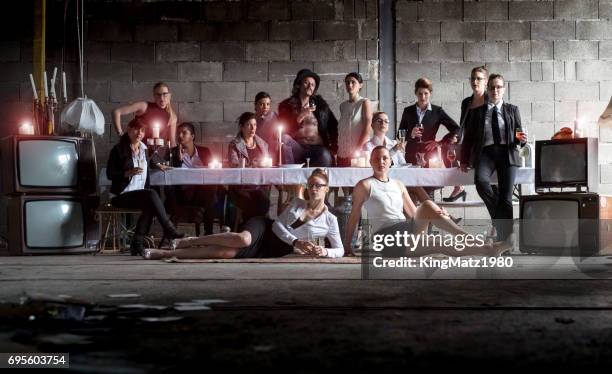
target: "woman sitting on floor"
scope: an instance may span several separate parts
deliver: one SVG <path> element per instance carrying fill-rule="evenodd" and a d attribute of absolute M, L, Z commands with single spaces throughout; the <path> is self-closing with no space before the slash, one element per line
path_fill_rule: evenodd
<path fill-rule="evenodd" d="M 157 259 L 173 257 L 184 259 L 201 259 L 262 258 L 281 257 L 293 252 L 312 256 L 327 257 L 342 257 L 344 251 L 342 245 L 337 219 L 328 209 L 325 203 L 326 195 L 329 189 L 328 184 L 328 175 L 321 169 L 315 169 L 308 179 L 307 186 L 310 199 L 306 201 L 298 198 L 294 199 L 288 208 L 274 221 L 260 216 L 252 218 L 246 221 L 238 233 L 222 233 L 198 237 L 190 237 L 175 241 L 176 250 L 168 251 L 156 249 L 146 249 L 143 256 L 147 259 Z M 322 245 L 317 245 L 317 238 L 327 238 L 332 248 L 326 248 Z"/>

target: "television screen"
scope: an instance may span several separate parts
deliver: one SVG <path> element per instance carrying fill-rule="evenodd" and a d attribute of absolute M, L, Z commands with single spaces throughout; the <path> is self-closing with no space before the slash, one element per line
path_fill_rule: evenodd
<path fill-rule="evenodd" d="M 85 233 L 83 214 L 83 206 L 80 201 L 62 200 L 33 200 L 24 202 L 24 239 L 26 247 L 31 248 L 63 248 L 80 247 L 84 245 Z"/>
<path fill-rule="evenodd" d="M 541 171 L 540 175 L 542 183 L 586 183 L 587 159 L 586 157 L 587 147 L 585 143 L 573 143 L 571 144 L 549 144 L 542 146 L 539 166 Z"/>
<path fill-rule="evenodd" d="M 564 200 L 546 199 L 544 200 L 532 200 L 524 202 L 521 215 L 523 220 L 521 235 L 521 242 L 527 246 L 531 246 L 535 248 L 574 248 L 578 247 L 579 241 L 579 224 L 580 200 Z"/>
<path fill-rule="evenodd" d="M 78 180 L 78 153 L 75 142 L 62 140 L 40 139 L 29 140 L 21 139 L 18 144 L 18 159 L 19 181 L 22 186 L 33 187 L 73 187 L 77 186 Z"/>

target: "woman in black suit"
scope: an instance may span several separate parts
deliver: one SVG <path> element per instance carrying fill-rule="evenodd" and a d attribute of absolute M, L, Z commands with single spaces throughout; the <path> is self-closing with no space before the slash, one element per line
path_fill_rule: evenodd
<path fill-rule="evenodd" d="M 113 147 L 110 153 L 107 168 L 107 178 L 112 181 L 111 190 L 113 196 L 111 200 L 112 205 L 119 208 L 138 209 L 142 211 L 137 223 L 131 246 L 131 255 L 141 255 L 144 248 L 144 236 L 149 232 L 153 217 L 157 218 L 165 232 L 165 236 L 170 239 L 181 238 L 185 234 L 179 233 L 169 220 L 163 205 L 156 191 L 148 188 L 149 184 L 148 165 L 146 154 L 147 147 L 142 141 L 145 134 L 146 124 L 137 117 L 129 123 L 127 132 L 122 135 L 118 144 Z"/>

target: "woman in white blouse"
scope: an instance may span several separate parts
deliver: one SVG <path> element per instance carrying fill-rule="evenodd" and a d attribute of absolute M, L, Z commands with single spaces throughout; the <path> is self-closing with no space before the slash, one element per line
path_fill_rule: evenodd
<path fill-rule="evenodd" d="M 310 199 L 306 201 L 298 198 L 294 199 L 288 208 L 274 221 L 264 217 L 254 217 L 246 221 L 239 233 L 222 233 L 198 237 L 185 238 L 175 241 L 175 250 L 169 251 L 154 249 L 146 249 L 143 256 L 148 259 L 159 259 L 169 257 L 200 259 L 205 258 L 260 258 L 279 257 L 292 253 L 323 257 L 342 257 L 344 253 L 337 218 L 330 212 L 325 204 L 326 195 L 329 189 L 328 184 L 328 175 L 321 169 L 315 169 L 308 179 L 307 185 Z M 322 239 L 328 239 L 331 248 L 326 248 Z"/>
<path fill-rule="evenodd" d="M 389 122 L 388 115 L 384 112 L 380 111 L 373 114 L 372 120 L 373 136 L 364 146 L 362 150 L 370 152 L 377 146 L 384 146 L 389 150 L 392 160 L 394 166 L 399 166 L 406 163 L 404 155 L 406 142 L 398 142 L 387 137 L 386 134 L 389 128 Z"/>

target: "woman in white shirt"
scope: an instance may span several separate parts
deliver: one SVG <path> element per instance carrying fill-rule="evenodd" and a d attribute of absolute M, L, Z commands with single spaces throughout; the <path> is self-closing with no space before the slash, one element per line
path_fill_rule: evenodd
<path fill-rule="evenodd" d="M 363 150 L 369 152 L 370 152 L 377 146 L 383 146 L 389 150 L 392 160 L 394 166 L 399 166 L 406 163 L 404 155 L 406 142 L 401 142 L 401 143 L 387 137 L 386 134 L 389 128 L 389 122 L 388 115 L 384 112 L 380 111 L 373 114 L 372 121 L 373 135 L 371 139 L 364 145 Z"/>
<path fill-rule="evenodd" d="M 294 252 L 300 254 L 323 257 L 342 257 L 344 252 L 337 220 L 335 216 L 330 212 L 325 204 L 326 195 L 329 189 L 328 184 L 328 175 L 321 169 L 315 169 L 308 179 L 309 200 L 294 199 L 288 208 L 274 221 L 260 216 L 249 219 L 238 233 L 222 233 L 199 237 L 186 238 L 175 241 L 176 250 L 168 251 L 153 249 L 145 249 L 144 257 L 148 259 L 159 259 L 168 257 L 189 258 L 259 258 L 280 257 Z M 326 248 L 322 239 L 328 239 L 331 248 Z"/>

